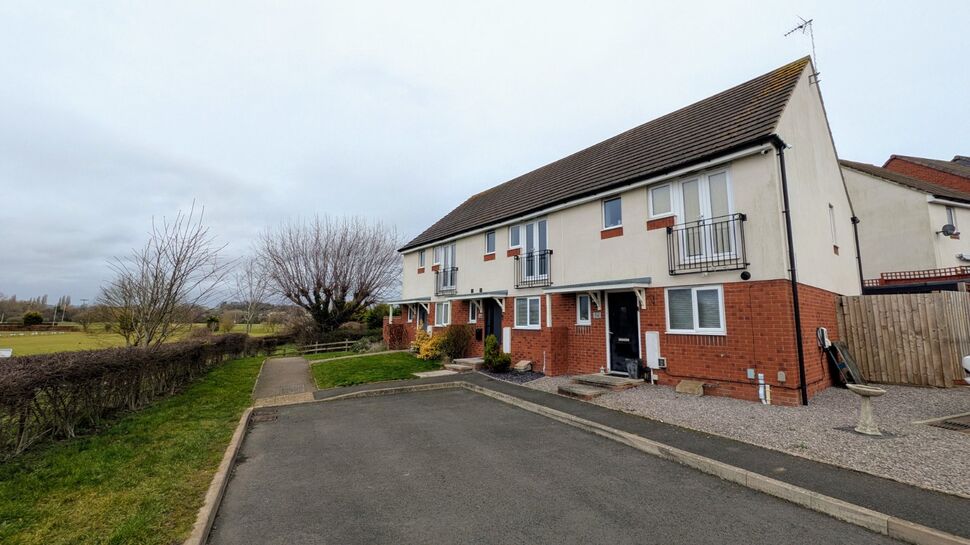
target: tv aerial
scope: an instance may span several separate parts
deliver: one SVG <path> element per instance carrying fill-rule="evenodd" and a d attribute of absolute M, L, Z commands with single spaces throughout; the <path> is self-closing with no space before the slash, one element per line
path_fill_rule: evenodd
<path fill-rule="evenodd" d="M 818 84 L 820 72 L 816 69 L 818 68 L 817 57 L 815 47 L 813 28 L 813 19 L 806 20 L 800 16 L 797 16 L 800 21 L 800 24 L 791 29 L 784 34 L 785 38 L 797 32 L 801 32 L 801 34 L 809 36 L 811 45 L 811 55 L 813 66 L 815 70 L 809 78 Z"/>

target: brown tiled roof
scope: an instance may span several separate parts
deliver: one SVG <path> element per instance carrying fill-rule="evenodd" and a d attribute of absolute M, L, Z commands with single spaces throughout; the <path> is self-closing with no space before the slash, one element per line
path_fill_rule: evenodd
<path fill-rule="evenodd" d="M 908 176 L 874 165 L 844 160 L 840 160 L 840 164 L 846 167 L 877 177 L 906 186 L 919 191 L 939 197 L 957 201 L 970 203 L 970 193 L 963 192 Z"/>
<path fill-rule="evenodd" d="M 956 155 L 951 161 L 952 163 L 956 163 L 963 166 L 970 167 L 970 157 L 960 155 Z"/>
<path fill-rule="evenodd" d="M 471 197 L 405 245 L 402 251 L 468 231 L 538 211 L 571 200 L 692 165 L 765 141 L 770 138 L 796 84 L 810 58 L 805 57 L 766 74 L 632 129 Z"/>
<path fill-rule="evenodd" d="M 920 165 L 943 172 L 965 178 L 970 179 L 970 165 L 963 163 L 960 159 L 966 159 L 958 155 L 951 161 L 933 159 L 910 156 L 898 155 L 893 154 L 887 162 L 882 166 L 886 166 L 893 159 L 899 159 Z"/>

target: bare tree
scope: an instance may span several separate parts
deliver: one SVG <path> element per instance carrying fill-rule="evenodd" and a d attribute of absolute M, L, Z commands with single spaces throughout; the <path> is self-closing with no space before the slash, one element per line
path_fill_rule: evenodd
<path fill-rule="evenodd" d="M 269 278 L 256 257 L 249 257 L 240 263 L 233 277 L 233 298 L 244 305 L 244 319 L 246 323 L 246 332 L 251 334 L 252 324 L 257 319 L 260 308 L 266 301 L 270 294 Z"/>
<path fill-rule="evenodd" d="M 152 347 L 159 345 L 185 324 L 184 310 L 203 302 L 221 284 L 229 270 L 231 263 L 222 261 L 219 254 L 226 247 L 216 245 L 215 240 L 203 223 L 204 210 L 196 210 L 194 203 L 187 215 L 180 211 L 172 222 L 163 218 L 160 223 L 153 220 L 148 242 L 126 258 L 115 258 L 110 265 L 116 277 L 102 289 L 99 300 L 105 307 L 129 346 Z"/>
<path fill-rule="evenodd" d="M 341 218 L 317 217 L 310 221 L 286 223 L 262 233 L 257 243 L 257 254 L 270 279 L 274 291 L 308 312 L 313 319 L 319 333 L 332 331 L 360 310 L 388 296 L 396 287 L 400 277 L 401 261 L 396 249 L 399 241 L 396 231 L 379 222 L 371 223 L 360 217 Z"/>

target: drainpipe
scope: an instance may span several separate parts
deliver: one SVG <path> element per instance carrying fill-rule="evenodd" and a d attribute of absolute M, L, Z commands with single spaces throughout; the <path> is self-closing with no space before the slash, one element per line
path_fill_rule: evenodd
<path fill-rule="evenodd" d="M 854 215 L 850 218 L 853 226 L 853 230 L 856 253 L 857 268 L 860 287 L 860 294 L 864 288 L 864 280 L 858 231 L 858 224 L 860 223 L 860 219 Z M 851 205 L 851 199 L 850 202 L 850 207 Z"/>
<path fill-rule="evenodd" d="M 802 405 L 808 405 L 808 397 L 803 349 L 803 337 L 800 313 L 799 294 L 797 279 L 795 252 L 794 247 L 787 176 L 784 155 L 784 150 L 787 146 L 779 136 L 772 134 L 772 144 L 776 148 L 779 161 L 783 198 L 783 214 L 785 218 L 785 222 L 788 251 L 790 279 L 792 296 L 799 379 L 800 396 Z"/>

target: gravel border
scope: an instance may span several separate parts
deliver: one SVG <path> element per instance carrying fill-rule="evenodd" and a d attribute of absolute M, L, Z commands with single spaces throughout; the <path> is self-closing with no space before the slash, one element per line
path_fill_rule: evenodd
<path fill-rule="evenodd" d="M 670 387 L 646 384 L 638 388 L 604 394 L 590 402 L 601 406 L 741 441 L 811 459 L 946 493 L 970 497 L 970 434 L 937 428 L 913 422 L 970 412 L 970 387 L 943 389 L 880 385 L 888 394 L 874 399 L 875 415 L 880 428 L 892 435 L 881 438 L 869 438 L 844 429 L 855 426 L 860 403 L 858 397 L 845 389 L 829 388 L 813 398 L 808 407 L 768 406 L 730 398 L 709 396 L 699 397 L 677 394 Z M 530 388 L 556 393 L 559 386 L 571 382 L 571 377 L 560 376 L 537 379 L 526 384 Z"/>
<path fill-rule="evenodd" d="M 482 369 L 479 372 L 491 378 L 493 378 L 516 384 L 525 384 L 540 379 L 545 378 L 545 374 L 530 371 L 523 373 L 510 372 L 498 373 Z"/>

